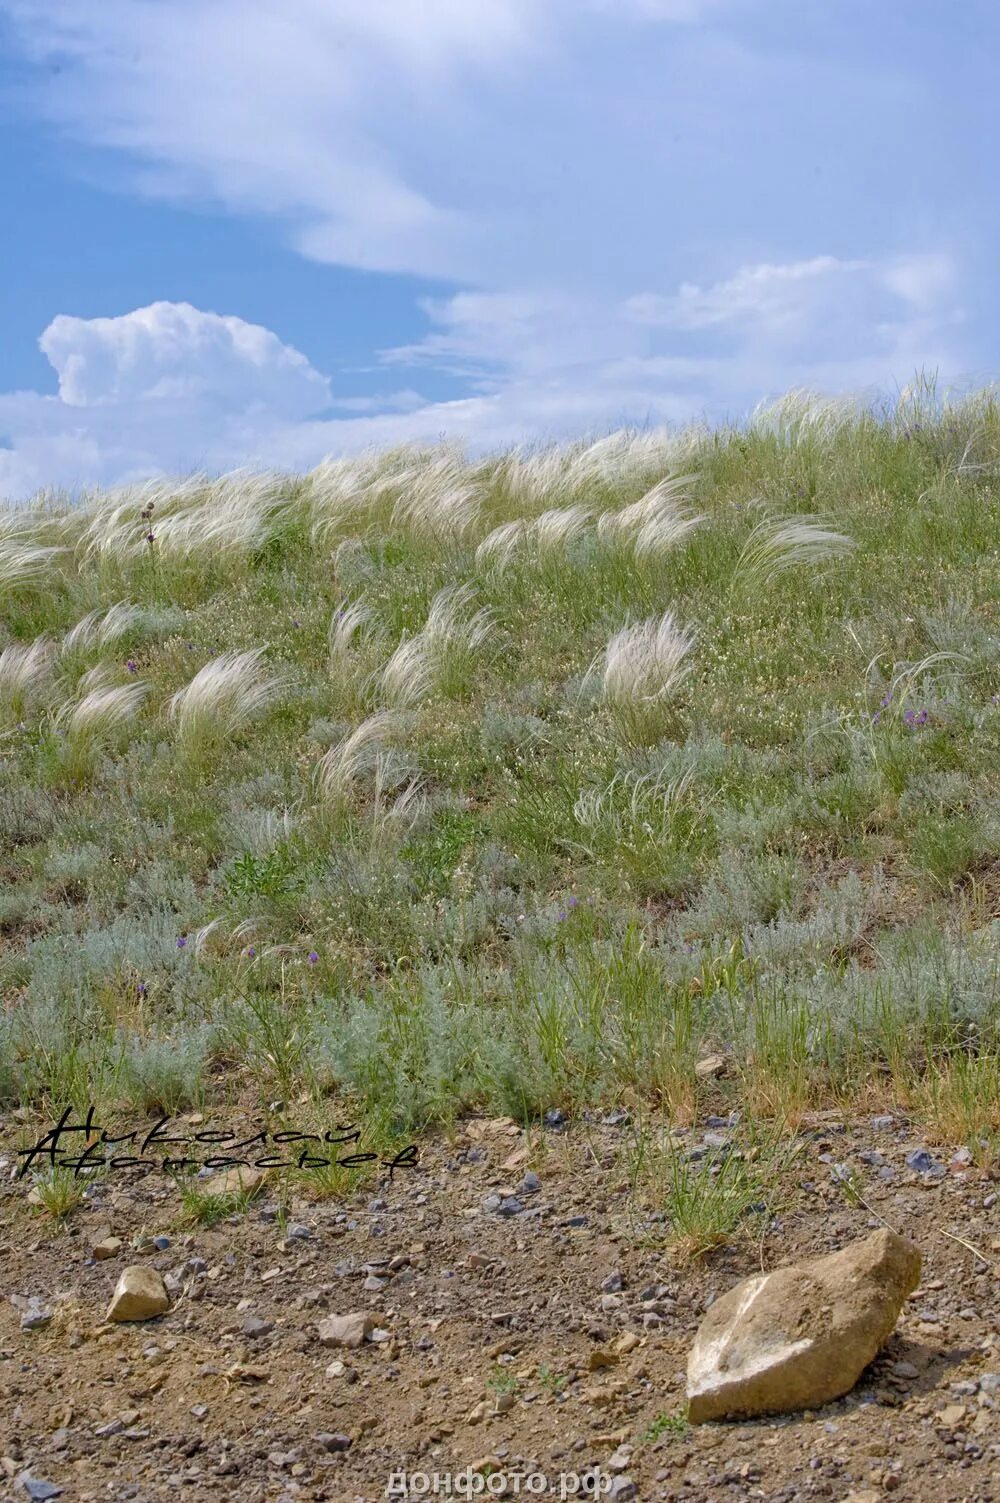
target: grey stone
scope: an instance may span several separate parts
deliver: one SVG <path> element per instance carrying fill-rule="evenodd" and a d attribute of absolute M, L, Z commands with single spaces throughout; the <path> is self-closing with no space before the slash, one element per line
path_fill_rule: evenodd
<path fill-rule="evenodd" d="M 60 1486 L 42 1479 L 35 1478 L 25 1471 L 18 1476 L 18 1483 L 31 1499 L 43 1503 L 47 1500 L 59 1496 L 63 1490 Z"/>
<path fill-rule="evenodd" d="M 352 1446 L 352 1439 L 349 1435 L 341 1433 L 332 1433 L 322 1432 L 315 1437 L 316 1441 L 327 1451 L 331 1453 L 338 1453 L 347 1451 Z"/>
<path fill-rule="evenodd" d="M 243 1335 L 250 1339 L 257 1339 L 265 1337 L 275 1329 L 273 1323 L 257 1316 L 249 1316 L 243 1321 L 241 1329 Z"/>
<path fill-rule="evenodd" d="M 931 1154 L 924 1147 L 912 1151 L 906 1158 L 906 1166 L 916 1172 L 925 1173 L 933 1170 L 936 1166 L 936 1162 Z"/>

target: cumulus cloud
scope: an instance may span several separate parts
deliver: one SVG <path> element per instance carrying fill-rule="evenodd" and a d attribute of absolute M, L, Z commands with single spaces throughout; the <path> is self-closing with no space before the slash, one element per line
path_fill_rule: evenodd
<path fill-rule="evenodd" d="M 73 408 L 125 402 L 162 401 L 197 402 L 238 410 L 259 407 L 291 417 L 304 416 L 321 409 L 330 399 L 329 383 L 300 352 L 282 342 L 272 331 L 241 319 L 198 310 L 189 304 L 161 301 L 121 316 L 87 319 L 59 314 L 41 335 L 40 347 L 58 374 L 60 401 Z"/>
<path fill-rule="evenodd" d="M 16 498 L 50 486 L 78 487 L 167 472 L 230 468 L 240 464 L 238 445 L 269 450 L 278 435 L 330 405 L 330 382 L 298 351 L 261 326 L 180 303 L 159 302 L 117 317 L 86 319 L 59 314 L 44 331 L 38 343 L 58 375 L 59 395 L 51 398 L 31 392 L 0 394 L 0 432 L 8 437 L 8 446 L 0 451 L 0 493 Z"/>

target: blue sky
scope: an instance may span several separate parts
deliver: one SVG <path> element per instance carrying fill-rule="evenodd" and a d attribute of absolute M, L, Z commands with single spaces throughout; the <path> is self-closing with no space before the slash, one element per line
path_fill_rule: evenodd
<path fill-rule="evenodd" d="M 992 181 L 999 111 L 990 74 L 1000 38 L 1000 17 L 987 0 L 945 7 L 922 0 L 552 0 L 0 0 L 0 496 L 252 463 L 298 468 L 367 444 L 454 437 L 480 447 L 590 433 L 623 423 L 743 416 L 757 401 L 791 387 L 893 391 L 921 368 L 938 371 L 942 383 L 981 384 L 996 376 L 998 205 Z"/>

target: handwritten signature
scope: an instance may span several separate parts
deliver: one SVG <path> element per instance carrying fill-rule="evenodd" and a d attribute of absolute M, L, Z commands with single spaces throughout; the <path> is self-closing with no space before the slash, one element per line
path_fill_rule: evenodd
<path fill-rule="evenodd" d="M 148 1130 L 140 1128 L 121 1135 L 112 1135 L 95 1123 L 96 1107 L 90 1104 L 83 1121 L 72 1122 L 73 1106 L 67 1107 L 61 1118 L 32 1147 L 17 1151 L 23 1162 L 16 1178 L 21 1179 L 36 1162 L 74 1170 L 75 1177 L 88 1170 L 119 1170 L 142 1167 L 173 1172 L 194 1168 L 221 1170 L 241 1167 L 263 1169 L 280 1168 L 317 1169 L 335 1166 L 349 1168 L 376 1162 L 388 1170 L 390 1181 L 396 1169 L 414 1169 L 419 1159 L 416 1145 L 408 1145 L 389 1160 L 371 1152 L 355 1152 L 342 1156 L 318 1151 L 325 1146 L 360 1145 L 362 1132 L 355 1124 L 340 1125 L 321 1134 L 291 1130 L 272 1132 L 264 1129 L 239 1140 L 236 1132 L 209 1130 L 192 1134 L 168 1135 L 173 1118 L 164 1115 Z M 228 1147 L 225 1156 L 197 1157 L 148 1156 L 149 1150 L 174 1145 L 189 1146 Z M 264 1152 L 261 1157 L 233 1156 L 240 1150 L 306 1144 L 290 1157 Z M 137 1145 L 142 1140 L 137 1153 L 108 1155 L 106 1149 Z M 63 1140 L 81 1134 L 85 1144 L 75 1156 L 69 1149 L 80 1147 L 79 1138 L 63 1147 Z"/>

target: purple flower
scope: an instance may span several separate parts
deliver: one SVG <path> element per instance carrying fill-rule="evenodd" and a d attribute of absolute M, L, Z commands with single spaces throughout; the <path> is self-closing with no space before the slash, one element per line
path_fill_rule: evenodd
<path fill-rule="evenodd" d="M 248 958 L 252 959 L 256 957 L 256 950 L 254 946 L 251 945 L 244 948 L 243 954 Z"/>
<path fill-rule="evenodd" d="M 319 961 L 319 955 L 315 950 L 309 952 L 307 957 L 308 963 L 312 966 L 316 965 Z"/>
<path fill-rule="evenodd" d="M 139 995 L 142 996 L 146 995 L 148 990 L 147 984 L 143 981 L 139 981 L 136 986 L 136 990 Z"/>
<path fill-rule="evenodd" d="M 578 904 L 579 900 L 576 895 L 571 895 L 568 901 L 568 906 L 570 909 L 575 908 Z"/>
<path fill-rule="evenodd" d="M 126 663 L 127 670 L 131 673 L 136 673 L 138 669 L 136 662 L 130 658 Z"/>
<path fill-rule="evenodd" d="M 566 917 L 566 910 L 560 910 L 557 916 L 559 922 L 565 921 Z"/>
<path fill-rule="evenodd" d="M 155 534 L 151 531 L 146 534 L 146 541 L 150 544 L 155 543 Z"/>
<path fill-rule="evenodd" d="M 184 936 L 177 937 L 176 946 L 179 950 L 187 947 L 187 938 Z"/>

